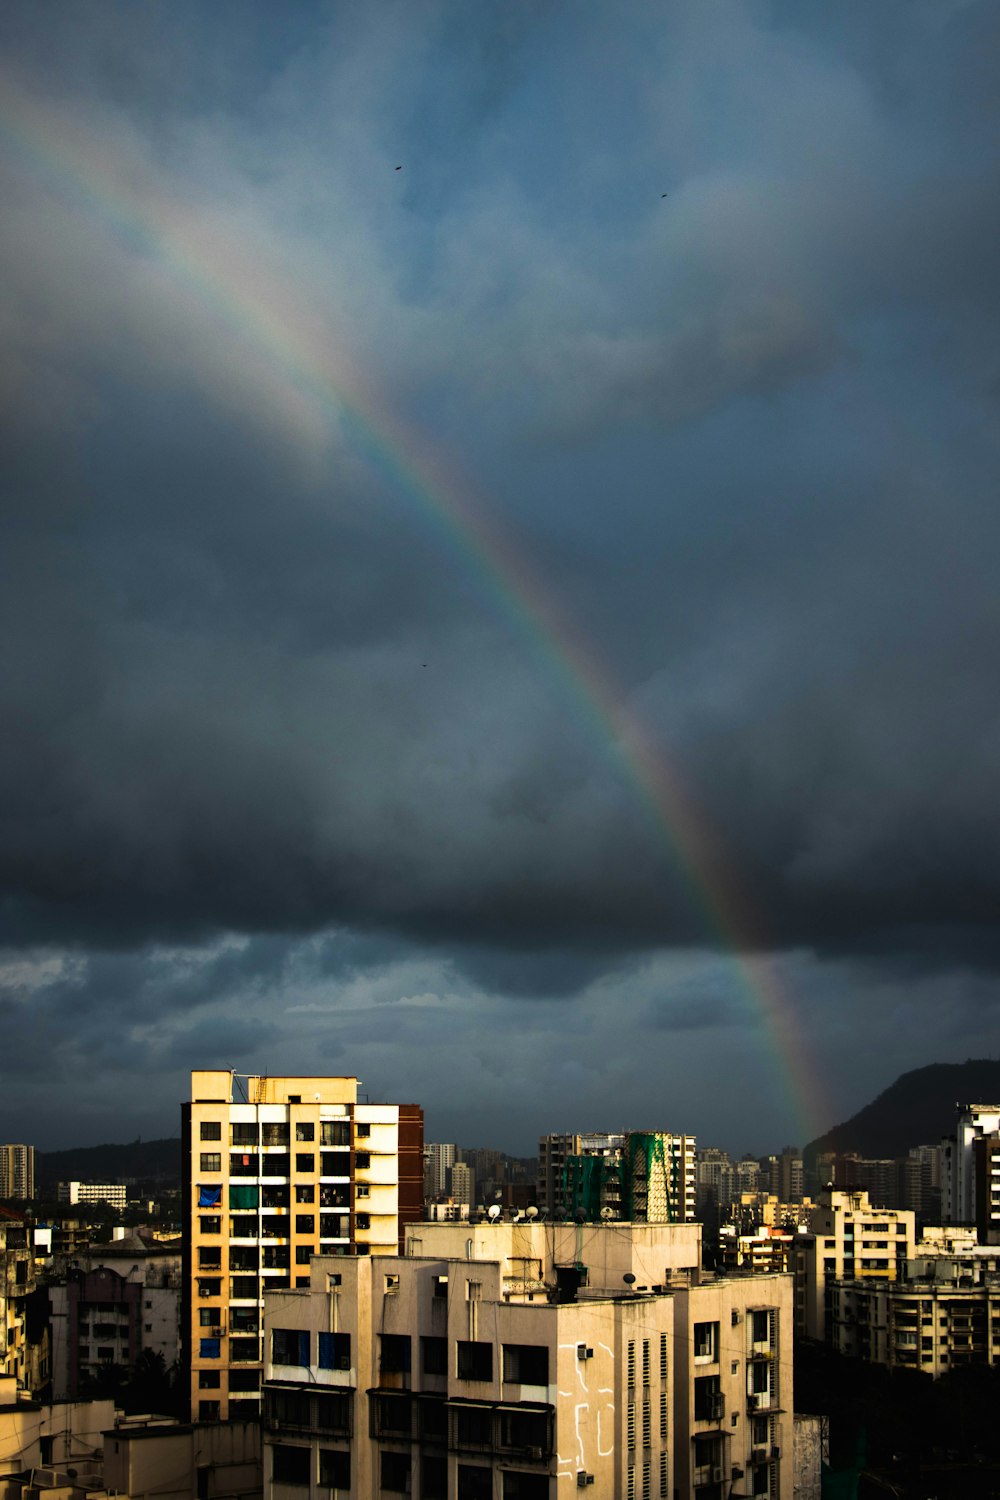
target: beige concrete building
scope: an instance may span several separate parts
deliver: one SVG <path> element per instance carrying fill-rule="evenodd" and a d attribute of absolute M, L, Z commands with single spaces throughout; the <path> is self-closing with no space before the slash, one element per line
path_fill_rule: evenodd
<path fill-rule="evenodd" d="M 346 1500 L 412 1495 L 421 1500 L 555 1500 L 569 1488 L 588 1489 L 597 1500 L 721 1500 L 747 1494 L 792 1499 L 792 1289 L 790 1276 L 702 1280 L 699 1226 L 498 1223 L 477 1225 L 421 1224 L 408 1231 L 406 1257 L 312 1261 L 309 1287 L 267 1295 L 265 1312 L 264 1489 L 270 1500 L 300 1500 L 335 1490 Z"/>
<path fill-rule="evenodd" d="M 72 1468 L 76 1474 L 66 1477 L 65 1489 L 72 1495 L 75 1479 L 81 1482 L 77 1493 L 82 1497 L 89 1490 L 102 1490 L 103 1431 L 114 1422 L 114 1403 L 110 1400 L 44 1404 L 18 1396 L 16 1379 L 12 1376 L 0 1376 L 0 1500 L 21 1500 L 24 1488 L 20 1476 L 35 1474 L 42 1479 L 42 1488 L 58 1488 L 59 1472 Z"/>
<path fill-rule="evenodd" d="M 314 1255 L 384 1256 L 399 1253 L 405 1224 L 420 1218 L 423 1180 L 423 1117 L 418 1106 L 360 1103 L 354 1077 L 267 1077 L 214 1070 L 191 1073 L 191 1101 L 182 1108 L 186 1188 L 181 1359 L 191 1372 L 190 1414 L 203 1421 L 251 1418 L 259 1413 L 261 1368 L 261 1314 L 266 1290 L 309 1286 L 309 1262 Z"/>
<path fill-rule="evenodd" d="M 125 1184 L 87 1183 L 75 1180 L 57 1184 L 57 1202 L 70 1205 L 103 1203 L 122 1212 L 127 1208 L 128 1189 Z"/>
<path fill-rule="evenodd" d="M 33 1250 L 29 1241 L 28 1223 L 23 1214 L 0 1207 L 0 1375 L 12 1376 L 24 1388 L 28 1383 L 26 1336 L 26 1313 L 27 1299 L 36 1286 Z"/>
<path fill-rule="evenodd" d="M 103 1435 L 104 1453 L 103 1464 L 104 1482 L 109 1493 L 124 1500 L 192 1500 L 249 1500 L 261 1494 L 261 1431 L 257 1421 L 232 1421 L 225 1423 L 187 1424 L 141 1419 L 121 1422 Z"/>
<path fill-rule="evenodd" d="M 831 1340 L 833 1336 L 832 1288 L 839 1282 L 857 1280 L 902 1281 L 906 1263 L 915 1253 L 915 1214 L 910 1210 L 874 1208 L 865 1191 L 850 1192 L 824 1188 L 809 1216 L 809 1229 L 795 1238 L 796 1330 L 806 1337 Z"/>

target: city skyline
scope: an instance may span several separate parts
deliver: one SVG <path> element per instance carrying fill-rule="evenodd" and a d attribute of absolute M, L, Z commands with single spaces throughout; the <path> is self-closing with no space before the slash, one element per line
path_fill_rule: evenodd
<path fill-rule="evenodd" d="M 358 1073 L 373 1097 L 421 1103 L 432 1139 L 490 1141 L 524 1155 L 546 1130 L 650 1126 L 759 1154 L 816 1137 L 915 1066 L 1000 1054 L 996 969 L 995 549 L 998 106 L 985 69 L 998 21 L 985 5 L 632 4 L 606 8 L 448 0 L 273 6 L 183 3 L 135 8 L 8 5 L 0 24 L 0 255 L 4 292 L 2 568 L 0 974 L 6 1069 L 0 1137 L 54 1147 L 171 1133 L 191 1066 Z"/>

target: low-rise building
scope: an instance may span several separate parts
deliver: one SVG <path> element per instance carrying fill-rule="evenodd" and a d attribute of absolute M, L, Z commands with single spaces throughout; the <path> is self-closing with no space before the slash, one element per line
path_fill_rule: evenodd
<path fill-rule="evenodd" d="M 378 1261 L 321 1257 L 311 1261 L 309 1289 L 269 1293 L 265 1303 L 264 1487 L 271 1500 L 295 1500 L 305 1485 L 351 1497 L 410 1495 L 429 1500 L 555 1500 L 565 1484 L 593 1490 L 594 1500 L 717 1500 L 739 1493 L 792 1498 L 792 1292 L 790 1276 L 702 1278 L 699 1225 L 583 1225 L 497 1222 L 477 1225 L 420 1224 L 407 1231 L 407 1255 Z"/>
<path fill-rule="evenodd" d="M 57 1201 L 68 1205 L 104 1203 L 123 1212 L 127 1206 L 127 1187 L 123 1184 L 110 1184 L 88 1183 L 72 1180 L 68 1182 L 60 1182 L 57 1187 Z"/>

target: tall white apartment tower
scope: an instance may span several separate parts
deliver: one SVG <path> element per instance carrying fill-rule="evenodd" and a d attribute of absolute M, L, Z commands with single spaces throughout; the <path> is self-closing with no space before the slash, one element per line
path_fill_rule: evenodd
<path fill-rule="evenodd" d="M 1000 1104 L 979 1104 L 958 1105 L 955 1136 L 943 1144 L 942 1161 L 942 1213 L 946 1221 L 958 1224 L 972 1224 L 976 1222 L 977 1212 L 974 1163 L 974 1142 L 1000 1133 Z"/>
<path fill-rule="evenodd" d="M 358 1081 L 352 1077 L 268 1077 L 213 1070 L 191 1073 L 191 1100 L 182 1107 L 186 1189 L 182 1316 L 182 1368 L 189 1369 L 191 1419 L 207 1421 L 258 1417 L 260 1409 L 262 1308 L 265 1291 L 309 1287 L 309 1262 L 315 1254 L 342 1256 L 398 1255 L 406 1225 L 421 1217 L 423 1165 L 423 1115 L 418 1106 L 358 1103 Z"/>

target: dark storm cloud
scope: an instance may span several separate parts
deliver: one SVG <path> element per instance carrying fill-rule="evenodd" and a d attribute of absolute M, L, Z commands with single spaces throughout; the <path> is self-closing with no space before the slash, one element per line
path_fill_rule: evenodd
<path fill-rule="evenodd" d="M 99 1054 L 122 1025 L 131 1062 L 226 1050 L 225 995 L 262 1005 L 268 989 L 355 996 L 319 1053 L 337 1057 L 398 994 L 437 996 L 400 1021 L 400 1035 L 433 1035 L 451 1002 L 525 1004 L 636 983 L 646 956 L 720 942 L 712 903 L 653 816 L 611 730 L 525 612 L 516 570 L 500 578 L 358 441 L 350 416 L 252 332 L 255 316 L 338 349 L 502 523 L 641 721 L 724 840 L 739 887 L 752 894 L 760 945 L 861 964 L 868 993 L 892 988 L 900 966 L 980 996 L 971 975 L 993 969 L 1000 862 L 996 445 L 1000 149 L 983 61 L 996 37 L 995 9 L 984 5 L 852 7 L 680 4 L 660 10 L 389 3 L 372 7 L 110 7 L 84 23 L 71 7 L 6 9 L 7 84 L 64 140 L 85 139 L 113 183 L 111 206 L 13 140 L 0 168 L 3 359 L 0 736 L 0 935 L 9 946 L 90 954 L 36 991 L 37 1012 L 63 1031 L 82 1013 Z M 739 1032 L 731 995 L 683 989 L 636 994 L 642 1022 L 660 1035 Z M 201 244 L 229 246 L 206 279 L 186 269 Z M 853 1013 L 851 985 L 830 993 L 809 968 L 833 1015 Z M 22 1006 L 13 1023 L 28 1055 L 35 1024 Z M 247 334 L 226 312 L 227 264 Z M 264 1017 L 247 1044 L 275 1046 Z"/>

